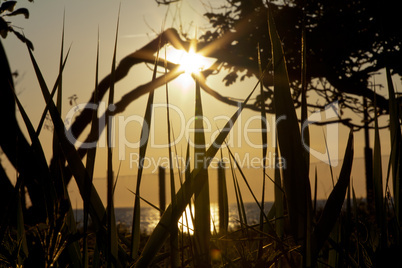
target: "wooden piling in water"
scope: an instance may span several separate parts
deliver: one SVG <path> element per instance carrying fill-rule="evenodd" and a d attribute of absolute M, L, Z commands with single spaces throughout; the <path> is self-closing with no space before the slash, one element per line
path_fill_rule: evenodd
<path fill-rule="evenodd" d="M 159 186 L 159 199 L 160 215 L 161 217 L 164 212 L 166 208 L 166 187 L 165 172 L 165 168 L 161 166 L 160 165 L 158 170 Z"/>
<path fill-rule="evenodd" d="M 219 232 L 220 234 L 224 234 L 227 232 L 228 228 L 228 199 L 226 182 L 225 169 L 225 163 L 221 160 L 218 165 L 218 198 L 219 220 Z"/>

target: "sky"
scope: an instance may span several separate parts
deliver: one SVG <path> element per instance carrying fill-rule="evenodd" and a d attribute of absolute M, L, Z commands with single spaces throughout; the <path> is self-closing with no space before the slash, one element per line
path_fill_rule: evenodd
<path fill-rule="evenodd" d="M 117 21 L 119 17 L 119 27 L 117 49 L 117 61 L 145 45 L 161 31 L 162 26 L 180 28 L 191 36 L 196 32 L 200 34 L 208 28 L 208 21 L 202 16 L 210 7 L 197 0 L 179 2 L 168 7 L 149 0 L 125 1 L 88 0 L 84 1 L 55 1 L 18 2 L 18 7 L 27 7 L 31 13 L 29 19 L 17 17 L 10 19 L 16 29 L 21 29 L 27 38 L 31 40 L 35 47 L 34 55 L 50 88 L 55 82 L 58 72 L 63 22 L 63 17 L 65 13 L 65 29 L 64 44 L 65 50 L 71 49 L 63 76 L 63 119 L 78 115 L 73 106 L 86 103 L 92 93 L 94 87 L 97 38 L 99 28 L 100 48 L 100 58 L 99 75 L 100 79 L 110 74 Z M 135 188 L 139 148 L 135 145 L 139 142 L 142 121 L 148 96 L 145 95 L 134 102 L 121 114 L 115 118 L 115 146 L 113 150 L 115 172 L 119 174 L 115 197 L 116 206 L 132 206 L 134 201 L 133 192 Z M 244 170 L 256 195 L 260 197 L 262 178 L 261 168 L 257 168 L 261 161 L 261 136 L 258 130 L 260 125 L 259 114 L 245 109 L 228 138 L 232 150 L 247 167 Z M 163 87 L 155 91 L 155 104 L 151 134 L 146 160 L 148 164 L 141 187 L 141 196 L 155 204 L 158 202 L 157 169 L 159 165 L 167 166 L 168 150 L 166 146 L 167 142 L 166 109 L 166 95 Z M 45 106 L 26 47 L 11 34 L 3 41 L 12 71 L 18 71 L 19 75 L 16 79 L 16 91 L 34 125 L 38 124 L 42 111 Z M 185 156 L 187 140 L 193 141 L 194 85 L 183 75 L 169 85 L 170 113 L 176 142 L 177 157 L 182 160 Z M 330 168 L 322 162 L 326 152 L 323 132 L 327 134 L 329 150 L 334 159 L 330 159 L 334 164 L 339 157 L 338 167 L 334 167 L 335 181 L 339 171 L 349 130 L 341 125 L 328 127 L 311 127 L 312 149 L 316 151 L 316 157 L 312 157 L 311 172 L 317 167 L 319 178 L 318 188 L 319 198 L 327 198 L 332 188 L 332 181 L 329 175 Z M 220 102 L 202 92 L 202 99 L 205 118 L 206 140 L 209 144 L 236 109 Z M 126 78 L 116 84 L 115 100 L 119 100 L 124 94 L 142 84 L 149 82 L 152 76 L 152 67 L 142 64 L 132 68 Z M 222 82 L 222 74 L 208 81 L 209 85 L 223 95 L 244 99 L 252 89 L 257 81 L 250 79 L 226 88 Z M 365 192 L 363 165 L 363 151 L 364 141 L 362 133 L 356 133 L 355 144 L 355 153 L 356 159 L 352 175 L 356 193 L 358 197 L 364 196 Z M 104 137 L 101 137 L 97 154 L 94 184 L 102 199 L 106 202 L 106 149 Z M 268 166 L 274 157 L 274 117 L 268 114 Z M 41 139 L 47 158 L 51 159 L 51 130 L 42 131 Z M 381 132 L 383 162 L 389 154 L 389 132 L 385 130 Z M 72 182 L 69 186 L 71 200 L 77 208 L 82 206 L 76 185 Z M 216 168 L 209 171 L 210 177 L 211 200 L 216 202 Z M 229 169 L 227 169 L 229 196 L 231 203 L 235 200 Z M 273 201 L 273 184 L 267 181 L 266 200 Z M 11 177 L 16 177 L 3 155 L 2 161 Z M 330 117 L 330 113 L 315 113 L 311 110 L 310 115 L 325 117 Z M 253 201 L 244 186 L 245 201 Z M 382 75 L 376 78 L 377 83 L 385 83 Z M 223 157 L 228 159 L 227 150 L 223 150 Z M 77 96 L 72 106 L 70 102 L 72 96 Z M 273 169 L 269 168 L 267 173 L 273 176 Z M 178 176 L 176 176 L 177 188 L 179 184 Z M 107 94 L 103 102 L 107 101 Z"/>

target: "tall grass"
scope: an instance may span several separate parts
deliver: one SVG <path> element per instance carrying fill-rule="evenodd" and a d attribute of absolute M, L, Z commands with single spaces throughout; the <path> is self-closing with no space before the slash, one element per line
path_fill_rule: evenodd
<path fill-rule="evenodd" d="M 131 258 L 135 259 L 138 257 L 138 253 L 140 242 L 140 198 L 139 200 L 140 192 L 140 188 L 143 171 L 144 161 L 147 148 L 148 144 L 151 122 L 152 116 L 152 108 L 154 97 L 154 90 L 151 90 L 149 93 L 148 99 L 144 116 L 144 123 L 142 128 L 140 137 L 141 143 L 139 155 L 140 159 L 138 167 L 136 189 L 135 201 L 134 205 L 133 218 L 132 228 L 131 249 Z M 157 68 L 157 64 L 155 64 L 152 77 L 152 81 L 156 80 Z M 159 61 L 159 50 L 158 50 L 155 62 Z M 160 39 L 159 41 L 159 47 L 160 49 Z"/>
<path fill-rule="evenodd" d="M 83 233 L 83 266 L 88 268 L 88 231 L 89 209 L 91 191 L 93 184 L 93 177 L 95 165 L 96 146 L 89 149 L 87 154 L 86 165 L 87 173 L 88 171 L 89 180 L 85 182 L 85 191 L 84 208 L 84 212 Z M 97 102 L 98 100 L 98 81 L 99 59 L 99 29 L 98 31 L 98 35 L 96 57 L 95 78 L 94 101 Z M 92 120 L 90 134 L 91 137 L 95 137 L 98 132 L 99 127 L 97 117 L 97 109 L 94 109 L 92 116 Z"/>
<path fill-rule="evenodd" d="M 206 149 L 205 142 L 205 137 L 203 123 L 204 125 L 204 119 L 201 95 L 201 89 L 198 81 L 196 78 L 195 95 L 195 123 L 194 130 L 195 128 L 194 139 L 194 169 L 201 169 L 195 180 L 195 187 L 201 189 L 198 195 L 195 195 L 194 207 L 195 209 L 194 234 L 196 242 L 197 252 L 197 265 L 204 266 L 210 262 L 209 249 L 209 243 L 211 234 L 210 223 L 210 207 L 209 184 L 208 170 L 204 164 L 205 161 L 201 157 L 205 156 Z"/>
<path fill-rule="evenodd" d="M 265 187 L 266 173 L 265 169 L 266 165 L 267 146 L 267 121 L 265 107 L 265 99 L 264 88 L 262 83 L 260 83 L 260 93 L 261 99 L 260 103 L 261 111 L 261 129 L 262 151 L 262 157 L 263 161 L 262 170 L 262 195 L 261 200 L 260 223 L 260 231 L 263 231 L 264 227 L 264 214 L 265 192 Z M 260 77 L 263 77 L 263 72 L 261 64 L 261 57 L 260 48 L 258 44 L 258 62 Z M 261 258 L 262 254 L 263 240 L 262 238 L 258 249 L 258 257 Z"/>
<path fill-rule="evenodd" d="M 167 105 L 166 110 L 167 120 L 166 118 L 167 124 L 167 135 L 169 147 L 168 146 L 169 164 L 170 182 L 171 202 L 173 211 L 177 210 L 176 209 L 176 200 L 175 193 L 176 195 L 175 179 L 173 165 L 172 153 L 171 138 L 171 131 L 169 105 L 168 83 L 166 83 L 166 103 Z M 170 231 L 170 239 L 171 267 L 179 267 L 179 260 L 178 227 L 176 223 Z M 167 61 L 166 48 L 165 51 L 165 76 L 167 73 Z"/>
<path fill-rule="evenodd" d="M 222 148 L 233 126 L 254 93 L 260 85 L 262 158 L 267 155 L 266 118 L 264 90 L 260 83 L 267 72 L 259 64 L 261 76 L 256 85 L 224 126 L 210 147 L 206 148 L 205 136 L 203 128 L 203 110 L 209 105 L 202 101 L 200 81 L 202 74 L 193 74 L 195 82 L 195 147 L 192 153 L 188 142 L 186 152 L 185 181 L 180 175 L 180 187 L 176 190 L 173 168 L 170 116 L 168 108 L 166 117 L 169 148 L 171 203 L 166 209 L 158 208 L 141 197 L 140 190 L 143 167 L 149 136 L 149 129 L 145 129 L 151 125 L 155 86 L 149 90 L 141 89 L 149 93 L 141 133 L 140 162 L 138 169 L 133 211 L 133 221 L 128 239 L 117 231 L 113 200 L 115 185 L 109 120 L 106 127 L 108 137 L 107 172 L 107 209 L 103 206 L 97 190 L 92 183 L 97 148 L 88 150 L 85 166 L 77 149 L 66 138 L 66 128 L 61 118 L 62 76 L 69 52 L 64 56 L 64 33 L 63 29 L 59 72 L 51 93 L 31 49 L 27 44 L 28 52 L 46 105 L 43 115 L 49 112 L 54 126 L 53 153 L 52 166 L 47 163 L 39 137 L 43 122 L 35 129 L 16 94 L 14 98 L 30 138 L 42 184 L 45 203 L 43 221 L 31 223 L 27 221 L 28 214 L 24 202 L 24 176 L 18 175 L 12 196 L 16 204 L 16 211 L 7 208 L 0 225 L 2 244 L 0 254 L 0 262 L 9 266 L 21 266 L 90 267 L 144 267 L 169 263 L 173 267 L 246 267 L 282 267 L 287 266 L 298 267 L 329 266 L 334 267 L 374 265 L 389 260 L 387 253 L 400 250 L 401 185 L 400 180 L 401 142 L 400 117 L 389 69 L 387 73 L 390 102 L 390 128 L 392 149 L 389 166 L 392 177 L 393 194 L 390 198 L 388 180 L 383 186 L 379 129 L 376 117 L 373 166 L 375 202 L 375 225 L 371 226 L 362 225 L 363 220 L 374 217 L 360 209 L 350 178 L 353 160 L 353 131 L 349 136 L 340 173 L 322 211 L 317 208 L 317 186 L 320 176 L 315 172 L 315 188 L 312 195 L 309 174 L 309 153 L 303 148 L 303 142 L 309 145 L 308 128 L 300 127 L 292 99 L 285 57 L 272 15 L 268 13 L 269 34 L 272 50 L 272 58 L 268 67 L 273 69 L 275 116 L 283 120 L 276 126 L 277 136 L 275 151 L 275 170 L 273 180 L 262 167 L 262 195 L 260 199 L 255 195 L 247 177 L 227 144 L 231 178 L 226 178 L 224 165 L 221 161 L 218 169 L 219 231 L 211 234 L 208 168 L 215 156 Z M 68 172 L 72 173 L 77 184 L 84 204 L 84 220 L 83 231 L 77 229 L 64 178 Z M 161 219 L 149 237 L 143 238 L 140 233 L 140 204 L 142 200 L 163 212 Z M 169 79 L 179 76 L 174 67 L 168 74 L 169 66 L 165 60 L 165 75 L 157 79 L 157 66 L 159 62 L 159 51 L 165 44 L 160 37 L 152 79 L 155 85 L 165 85 L 166 101 L 169 106 Z M 240 225 L 238 230 L 228 230 L 228 186 L 233 183 Z M 243 200 L 245 191 L 249 192 L 260 210 L 260 222 L 254 226 L 248 221 Z M 109 109 L 114 103 L 114 85 L 116 81 L 116 57 L 118 30 L 118 21 L 110 76 Z M 269 212 L 265 211 L 265 186 L 274 186 L 274 204 Z M 99 45 L 98 41 L 96 53 L 94 102 L 99 102 L 98 88 Z M 184 213 L 183 225 L 189 227 L 188 216 L 194 220 L 194 235 L 184 234 L 186 227 L 179 231 L 178 222 Z M 96 141 L 99 128 L 97 124 L 97 110 L 93 110 L 90 137 Z M 302 45 L 302 81 L 306 76 L 306 44 L 304 33 Z M 302 121 L 307 118 L 305 83 L 302 83 Z M 121 109 L 118 102 L 114 111 L 107 112 L 108 119 Z M 348 196 L 346 214 L 342 210 L 346 194 Z M 186 207 L 194 208 L 194 215 L 187 215 Z M 189 164 L 191 153 L 195 159 L 192 169 Z M 369 230 L 364 241 L 361 236 L 362 230 Z M 279 165 L 279 157 L 286 160 L 286 165 Z M 9 68 L 8 63 L 2 59 L 1 64 Z M 52 101 L 57 90 L 57 102 Z M 169 246 L 163 246 L 170 236 Z M 266 185 L 267 178 L 274 183 Z M 7 79 L 2 77 L 1 84 Z M 66 161 L 68 170 L 63 166 Z"/>

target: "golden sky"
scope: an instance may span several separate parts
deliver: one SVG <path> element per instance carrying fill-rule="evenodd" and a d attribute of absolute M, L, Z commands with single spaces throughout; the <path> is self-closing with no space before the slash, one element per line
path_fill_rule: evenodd
<path fill-rule="evenodd" d="M 75 94 L 78 98 L 77 104 L 86 103 L 94 87 L 97 35 L 98 27 L 100 35 L 100 56 L 99 79 L 110 73 L 119 6 L 121 2 L 119 33 L 117 49 L 117 61 L 140 48 L 154 38 L 160 32 L 166 15 L 165 28 L 182 26 L 185 32 L 193 36 L 196 28 L 199 35 L 208 24 L 202 14 L 209 10 L 199 1 L 183 1 L 170 7 L 159 5 L 150 0 L 124 1 L 89 0 L 85 1 L 69 1 L 41 1 L 17 3 L 29 9 L 31 15 L 28 20 L 21 18 L 12 18 L 13 26 L 22 28 L 24 33 L 33 43 L 35 47 L 34 54 L 49 86 L 53 85 L 58 74 L 63 16 L 65 11 L 65 52 L 71 45 L 71 50 L 63 76 L 63 119 L 72 108 L 68 99 Z M 116 120 L 116 146 L 114 150 L 114 164 L 116 171 L 121 162 L 121 170 L 116 192 L 116 206 L 133 206 L 133 196 L 127 189 L 134 191 L 137 171 L 134 159 L 138 156 L 138 148 L 127 148 L 127 142 L 131 145 L 138 141 L 140 136 L 140 119 L 144 116 L 147 95 L 135 101 Z M 16 90 L 35 127 L 45 106 L 25 45 L 11 34 L 3 42 L 12 69 L 20 74 L 16 80 Z M 152 202 L 157 203 L 157 186 L 156 173 L 151 173 L 167 158 L 168 148 L 155 148 L 167 143 L 166 109 L 162 105 L 166 103 L 165 88 L 159 88 L 155 94 L 154 128 L 151 137 L 154 144 L 147 152 L 150 163 L 143 180 L 141 195 Z M 183 77 L 169 84 L 172 123 L 177 140 L 178 155 L 184 157 L 187 141 L 191 139 L 192 117 L 194 113 L 194 85 L 182 85 Z M 232 150 L 244 159 L 261 158 L 261 149 L 253 148 L 261 144 L 261 133 L 253 133 L 252 129 L 259 127 L 258 113 L 246 110 L 242 114 L 240 122 L 236 123 L 231 134 Z M 206 124 L 206 140 L 209 141 L 225 123 L 225 118 L 230 117 L 237 109 L 219 102 L 203 92 L 202 97 L 204 113 L 210 124 Z M 133 68 L 127 77 L 116 85 L 115 100 L 136 87 L 151 80 L 152 72 L 145 64 Z M 222 95 L 245 98 L 256 84 L 255 78 L 230 87 L 225 87 L 221 81 L 223 76 L 212 79 L 207 83 Z M 106 148 L 98 149 L 94 184 L 102 198 L 106 201 Z M 317 164 L 319 172 L 319 198 L 327 197 L 332 186 L 328 167 L 312 157 L 311 162 Z M 365 194 L 363 160 L 355 161 L 353 176 L 356 194 L 361 197 Z M 249 181 L 257 196 L 260 196 L 262 175 L 260 170 L 249 163 L 249 168 L 244 170 L 249 177 Z M 312 127 L 312 149 L 322 153 L 326 152 L 323 135 L 324 127 Z M 345 126 L 339 126 L 337 143 L 330 143 L 331 150 L 338 149 L 339 158 L 343 157 L 348 130 Z M 49 160 L 51 156 L 51 131 L 43 131 L 41 135 L 42 144 Z M 364 142 L 362 133 L 357 133 L 355 140 L 355 157 L 362 157 Z M 381 131 L 383 155 L 389 155 L 389 131 Z M 210 169 L 212 201 L 216 200 L 216 170 Z M 69 189 L 73 201 L 80 205 L 77 188 L 72 184 Z M 271 157 L 274 152 L 272 132 L 268 132 L 268 146 Z M 267 181 L 267 200 L 273 200 L 273 184 Z M 229 196 L 233 202 L 234 195 L 230 176 L 228 177 Z M 272 128 L 275 119 L 268 115 L 268 122 Z M 252 197 L 245 193 L 246 201 L 252 201 Z M 13 175 L 12 168 L 6 165 L 8 173 Z M 339 166 L 334 169 L 335 178 L 339 171 Z M 126 143 L 119 139 L 119 135 L 125 137 Z M 1 163 L 7 163 L 3 155 Z M 273 176 L 273 168 L 267 173 Z M 222 153 L 227 157 L 227 150 Z M 376 82 L 382 81 L 380 76 Z"/>

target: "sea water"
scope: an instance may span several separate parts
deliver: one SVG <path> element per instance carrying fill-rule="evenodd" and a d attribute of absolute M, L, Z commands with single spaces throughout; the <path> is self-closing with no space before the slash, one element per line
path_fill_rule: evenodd
<path fill-rule="evenodd" d="M 150 234 L 156 226 L 160 219 L 160 211 L 155 208 L 148 206 L 141 207 L 140 220 L 140 231 L 145 234 Z M 130 230 L 133 218 L 133 207 L 126 207 L 124 208 L 115 208 L 116 225 L 125 226 Z M 247 225 L 253 225 L 259 223 L 260 213 L 260 207 L 255 203 L 244 203 L 244 207 L 247 218 Z M 191 209 L 187 207 L 178 224 L 179 228 L 186 232 L 188 231 L 192 234 L 192 219 L 194 216 L 194 208 Z M 239 218 L 238 207 L 236 203 L 229 204 L 229 230 L 234 230 L 240 228 L 240 222 Z M 211 230 L 212 232 L 219 229 L 219 210 L 217 204 L 213 203 L 210 208 L 211 212 Z M 79 227 L 82 226 L 83 218 L 83 209 L 78 209 L 73 212 Z M 272 206 L 273 202 L 265 202 L 264 209 L 265 213 L 268 213 Z"/>

